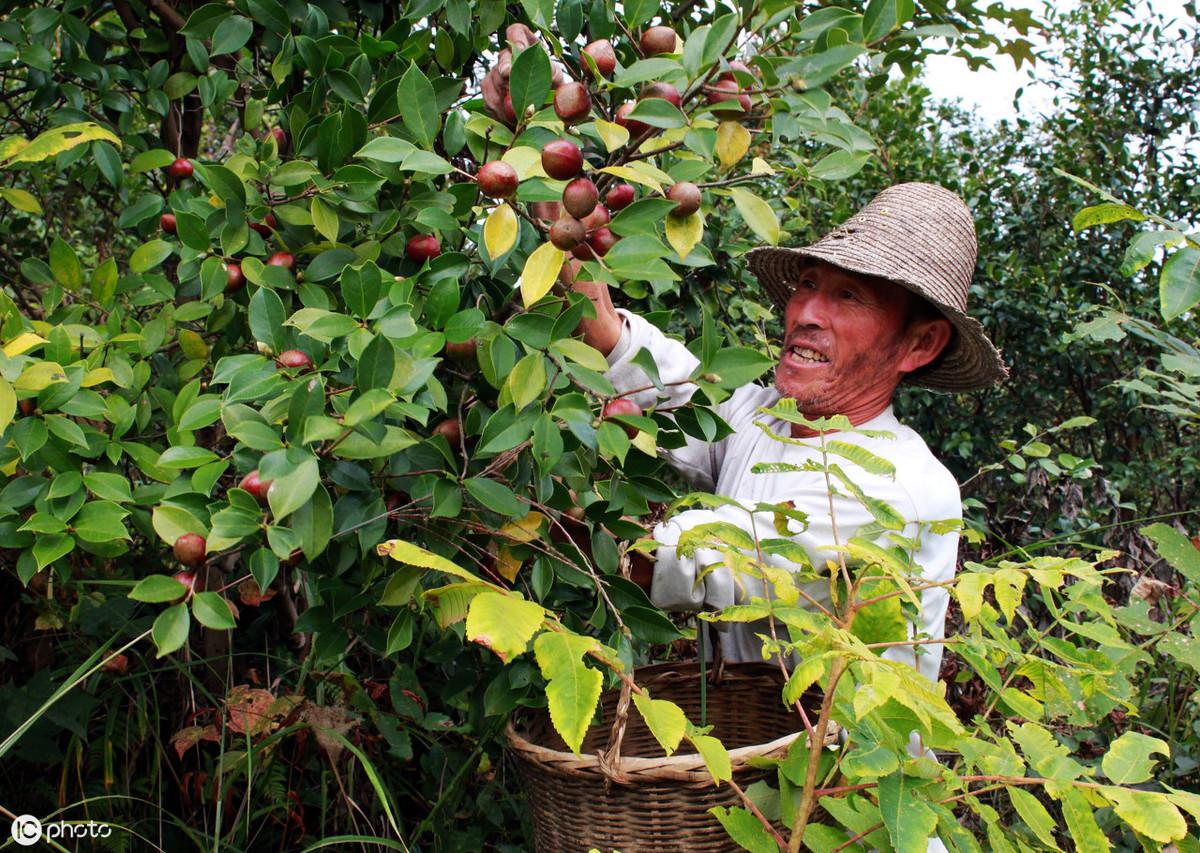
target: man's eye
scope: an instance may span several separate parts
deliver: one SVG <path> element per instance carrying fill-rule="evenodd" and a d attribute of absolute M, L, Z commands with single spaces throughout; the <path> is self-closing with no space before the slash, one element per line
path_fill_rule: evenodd
<path fill-rule="evenodd" d="M 857 299 L 857 295 L 854 291 L 850 290 L 845 290 L 841 292 L 841 298 L 847 300 L 853 300 Z"/>

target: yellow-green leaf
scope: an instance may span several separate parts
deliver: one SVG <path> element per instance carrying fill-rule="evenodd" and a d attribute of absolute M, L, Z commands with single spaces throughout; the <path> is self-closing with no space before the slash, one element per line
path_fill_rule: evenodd
<path fill-rule="evenodd" d="M 722 121 L 718 127 L 716 143 L 716 149 L 722 170 L 727 170 L 741 160 L 749 149 L 751 138 L 749 131 L 738 121 Z"/>
<path fill-rule="evenodd" d="M 1183 838 L 1187 832 L 1186 822 L 1176 807 L 1165 794 L 1112 786 L 1104 786 L 1098 791 L 1111 802 L 1117 815 L 1138 832 L 1163 844 Z"/>
<path fill-rule="evenodd" d="M 522 298 L 525 307 L 530 307 L 543 297 L 552 287 L 561 269 L 565 253 L 547 241 L 532 252 L 525 263 L 520 282 Z"/>
<path fill-rule="evenodd" d="M 542 625 L 545 615 L 544 609 L 536 603 L 519 598 L 516 594 L 487 591 L 474 597 L 469 608 L 466 623 L 467 638 L 492 650 L 505 663 L 525 651 L 530 641 Z"/>
<path fill-rule="evenodd" d="M 771 245 L 778 244 L 781 230 L 779 220 L 769 204 L 744 188 L 738 187 L 732 187 L 730 192 L 739 213 L 754 233 Z"/>
<path fill-rule="evenodd" d="M 534 653 L 542 674 L 548 681 L 546 691 L 552 725 L 570 749 L 577 754 L 593 716 L 601 691 L 603 678 L 598 670 L 586 666 L 582 658 L 598 646 L 594 638 L 557 631 L 545 631 L 534 641 Z"/>
<path fill-rule="evenodd" d="M 1021 788 L 1009 785 L 1006 789 L 1017 813 L 1043 844 L 1054 850 L 1060 850 L 1054 839 L 1055 822 L 1040 801 L 1032 794 Z"/>
<path fill-rule="evenodd" d="M 666 216 L 665 232 L 666 238 L 681 260 L 685 259 L 692 249 L 702 239 L 704 226 L 701 212 L 697 211 L 685 217 L 670 215 Z"/>
<path fill-rule="evenodd" d="M 184 355 L 191 359 L 203 359 L 207 358 L 209 352 L 209 348 L 202 336 L 191 330 L 185 330 L 179 332 L 179 338 L 180 348 Z"/>
<path fill-rule="evenodd" d="M 712 776 L 715 784 L 719 785 L 723 781 L 729 781 L 732 777 L 731 759 L 728 752 L 719 739 L 708 735 L 697 735 L 689 738 L 692 744 L 703 759 L 707 768 Z"/>
<path fill-rule="evenodd" d="M 15 390 L 39 392 L 50 385 L 67 381 L 64 369 L 56 362 L 38 362 L 27 367 L 22 373 L 14 385 Z"/>
<path fill-rule="evenodd" d="M 483 582 L 480 578 L 449 560 L 412 543 L 397 539 L 385 541 L 376 546 L 377 554 L 406 564 L 439 571 L 473 582 Z"/>
<path fill-rule="evenodd" d="M 632 698 L 638 710 L 646 724 L 667 755 L 671 755 L 678 747 L 684 735 L 687 721 L 683 711 L 675 703 L 665 700 L 654 700 L 648 696 L 635 693 Z"/>
<path fill-rule="evenodd" d="M 17 400 L 13 389 L 11 385 L 7 380 L 0 378 L 0 433 L 1 435 L 11 422 L 16 412 Z"/>
<path fill-rule="evenodd" d="M 510 374 L 506 383 L 515 408 L 519 411 L 537 399 L 545 388 L 547 376 L 544 357 L 536 352 L 525 356 L 517 363 Z"/>
<path fill-rule="evenodd" d="M 505 152 L 501 160 L 510 165 L 516 170 L 521 181 L 534 177 L 548 177 L 541 165 L 541 154 L 538 149 L 528 146 L 516 146 Z"/>
<path fill-rule="evenodd" d="M 37 162 L 47 159 L 82 144 L 95 140 L 102 140 L 110 142 L 118 147 L 122 145 L 121 140 L 112 133 L 99 125 L 91 122 L 64 125 L 42 133 L 12 156 L 8 163 Z"/>
<path fill-rule="evenodd" d="M 107 382 L 112 382 L 117 385 L 115 375 L 111 369 L 106 367 L 89 370 L 84 376 L 81 382 L 81 387 L 90 387 Z M 197 334 L 193 332 L 189 334 Z"/>
<path fill-rule="evenodd" d="M 1127 731 L 1109 745 L 1109 749 L 1102 759 L 1102 770 L 1111 782 L 1120 785 L 1131 785 L 1146 782 L 1152 777 L 1156 760 L 1150 757 L 1156 753 L 1170 758 L 1170 748 L 1166 741 L 1132 731 Z"/>
<path fill-rule="evenodd" d="M 595 128 L 605 145 L 606 149 L 610 153 L 625 146 L 629 141 L 629 131 L 621 125 L 602 119 L 596 119 Z"/>
<path fill-rule="evenodd" d="M 50 248 L 49 257 L 50 266 L 56 280 L 67 290 L 77 291 L 83 282 L 83 271 L 77 255 L 72 247 L 59 236 L 55 236 Z"/>
<path fill-rule="evenodd" d="M 159 239 L 154 239 L 138 247 L 130 257 L 130 269 L 136 273 L 146 272 L 158 266 L 172 253 L 173 249 L 171 244 Z"/>
<path fill-rule="evenodd" d="M 14 207 L 23 212 L 38 215 L 43 213 L 42 207 L 35 197 L 27 191 L 16 188 L 0 188 L 0 197 L 7 201 Z"/>
<path fill-rule="evenodd" d="M 775 173 L 775 170 L 763 159 L 759 157 L 754 157 L 752 161 L 750 174 L 755 176 L 760 175 L 770 175 Z"/>
<path fill-rule="evenodd" d="M 489 256 L 493 259 L 499 258 L 507 252 L 515 245 L 519 231 L 519 223 L 516 215 L 512 207 L 504 202 L 494 208 L 485 222 L 483 229 L 483 240 Z"/>
<path fill-rule="evenodd" d="M 2 347 L 5 354 L 10 357 L 22 354 L 42 344 L 46 343 L 46 339 L 36 334 L 29 332 L 23 332 Z"/>
<path fill-rule="evenodd" d="M 1096 853 L 1106 853 L 1111 849 L 1111 845 L 1097 824 L 1092 806 L 1079 788 L 1071 787 L 1061 799 L 1062 811 L 1072 838 L 1078 850 L 1096 851 Z"/>
<path fill-rule="evenodd" d="M 662 183 L 654 177 L 651 177 L 628 166 L 609 166 L 598 170 L 601 172 L 611 174 L 624 180 L 650 187 L 659 193 L 663 193 Z"/>
<path fill-rule="evenodd" d="M 814 684 L 824 673 L 824 661 L 821 655 L 806 657 L 791 673 L 783 689 L 783 700 L 786 705 L 790 706 L 799 700 L 806 690 Z"/>
<path fill-rule="evenodd" d="M 332 243 L 336 243 L 340 227 L 339 219 L 335 210 L 318 196 L 313 196 L 310 205 L 310 213 L 315 230 Z"/>

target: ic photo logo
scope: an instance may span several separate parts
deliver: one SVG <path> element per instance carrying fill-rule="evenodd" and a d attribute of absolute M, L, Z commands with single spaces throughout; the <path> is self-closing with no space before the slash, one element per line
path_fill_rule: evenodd
<path fill-rule="evenodd" d="M 13 822 L 10 830 L 11 836 L 17 845 L 25 847 L 32 846 L 42 839 L 81 838 L 108 838 L 112 832 L 112 826 L 94 821 L 76 822 L 59 821 L 43 824 L 37 817 L 30 815 L 19 815 Z"/>

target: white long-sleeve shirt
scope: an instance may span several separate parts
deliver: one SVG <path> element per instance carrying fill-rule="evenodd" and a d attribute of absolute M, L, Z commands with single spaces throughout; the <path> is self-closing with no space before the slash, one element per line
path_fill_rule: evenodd
<path fill-rule="evenodd" d="M 753 464 L 779 462 L 797 465 L 821 460 L 817 438 L 808 447 L 777 441 L 754 424 L 762 421 L 777 435 L 790 436 L 790 424 L 759 412 L 781 399 L 775 388 L 747 384 L 718 407 L 719 414 L 733 429 L 732 435 L 711 444 L 690 438 L 685 447 L 664 452 L 666 459 L 699 489 L 734 499 L 743 504 L 791 502 L 808 516 L 806 529 L 792 536 L 818 568 L 839 557 L 830 548 L 836 541 L 845 544 L 859 528 L 875 521 L 866 508 L 848 493 L 833 500 L 833 519 L 823 471 L 753 474 Z M 895 465 L 894 477 L 870 473 L 844 457 L 831 457 L 867 496 L 885 501 L 906 520 L 902 535 L 920 540 L 913 558 L 923 581 L 948 581 L 955 573 L 958 531 L 936 533 L 923 526 L 933 522 L 962 519 L 958 484 L 915 431 L 899 423 L 890 407 L 858 429 L 889 432 L 894 438 L 871 437 L 857 432 L 826 434 L 828 439 L 859 445 Z M 655 529 L 655 538 L 660 542 L 650 598 L 663 609 L 695 611 L 707 605 L 717 609 L 764 594 L 761 580 L 743 575 L 744 591 L 738 589 L 728 569 L 722 566 L 697 581 L 698 572 L 719 558 L 702 550 L 689 557 L 681 557 L 674 546 L 683 532 L 705 522 L 729 521 L 750 533 L 750 515 L 734 507 L 683 511 Z M 643 318 L 622 310 L 624 331 L 608 358 L 608 378 L 619 392 L 652 384 L 642 369 L 631 361 L 643 347 L 651 353 L 663 384 L 686 380 L 700 363 L 683 344 L 664 335 Z M 721 622 L 723 655 L 732 660 L 761 660 L 763 625 Z M 909 625 L 909 635 L 942 639 L 949 594 L 942 587 L 922 591 L 919 625 Z M 918 654 L 912 646 L 890 648 L 884 656 L 913 666 L 936 683 L 942 654 L 941 644 L 928 644 Z M 681 405 L 691 398 L 695 385 L 668 385 L 665 394 L 651 387 L 630 397 L 644 409 Z M 828 580 L 803 585 L 803 590 L 823 605 L 830 605 Z M 763 513 L 754 525 L 760 538 L 777 537 L 770 514 Z"/>

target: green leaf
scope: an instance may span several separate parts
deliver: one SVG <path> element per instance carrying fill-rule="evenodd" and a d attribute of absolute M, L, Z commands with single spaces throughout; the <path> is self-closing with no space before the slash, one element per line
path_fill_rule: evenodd
<path fill-rule="evenodd" d="M 1134 789 L 1103 785 L 1098 791 L 1111 802 L 1117 815 L 1139 833 L 1163 844 L 1184 838 L 1187 833 L 1187 823 L 1176 807 L 1166 795 Z"/>
<path fill-rule="evenodd" d="M 58 559 L 71 552 L 75 546 L 75 540 L 69 535 L 39 535 L 33 545 L 32 552 L 39 570 L 43 569 Z"/>
<path fill-rule="evenodd" d="M 468 493 L 480 504 L 491 511 L 514 518 L 524 517 L 528 510 L 527 505 L 516 497 L 510 488 L 494 480 L 481 477 L 473 477 L 466 480 L 464 484 Z"/>
<path fill-rule="evenodd" d="M 662 98 L 648 98 L 643 100 L 639 100 L 627 117 L 630 121 L 635 119 L 654 128 L 667 129 L 684 127 L 687 123 L 687 119 L 680 110 L 671 103 Z"/>
<path fill-rule="evenodd" d="M 152 513 L 152 525 L 160 537 L 169 545 L 173 545 L 178 538 L 187 533 L 195 533 L 202 536 L 206 535 L 207 531 L 203 523 L 188 510 L 175 504 L 163 503 L 155 507 Z"/>
<path fill-rule="evenodd" d="M 728 751 L 717 737 L 706 735 L 693 735 L 689 739 L 703 759 L 713 779 L 715 784 L 732 779 L 732 770 L 731 761 Z"/>
<path fill-rule="evenodd" d="M 1006 790 L 1015 809 L 1024 822 L 1043 844 L 1053 850 L 1060 850 L 1054 839 L 1055 822 L 1042 804 L 1034 795 L 1023 789 L 1015 786 L 1007 786 Z"/>
<path fill-rule="evenodd" d="M 1092 805 L 1078 788 L 1071 787 L 1061 799 L 1062 810 L 1071 837 L 1077 850 L 1101 853 L 1111 850 L 1111 845 L 1104 833 L 1100 830 L 1095 817 Z"/>
<path fill-rule="evenodd" d="M 91 501 L 84 506 L 71 522 L 74 533 L 81 540 L 92 543 L 102 543 L 131 537 L 124 524 L 124 518 L 128 515 L 128 511 L 117 504 L 107 501 Z"/>
<path fill-rule="evenodd" d="M 1140 211 L 1128 205 L 1115 203 L 1103 203 L 1103 204 L 1087 207 L 1078 211 L 1073 218 L 1072 223 L 1073 230 L 1077 232 L 1093 226 L 1129 220 L 1137 222 L 1145 221 L 1147 217 Z"/>
<path fill-rule="evenodd" d="M 1200 249 L 1188 247 L 1175 251 L 1164 263 L 1159 282 L 1160 308 L 1165 321 L 1173 320 L 1194 307 L 1200 302 Z"/>
<path fill-rule="evenodd" d="M 154 239 L 138 247 L 133 253 L 129 260 L 130 269 L 136 273 L 143 273 L 153 269 L 160 265 L 165 259 L 171 255 L 174 249 L 171 243 L 158 239 Z"/>
<path fill-rule="evenodd" d="M 534 641 L 535 657 L 543 676 L 547 681 L 546 694 L 552 724 L 569 748 L 577 754 L 593 717 L 601 693 L 603 677 L 600 671 L 586 666 L 582 657 L 599 646 L 594 638 L 564 632 L 544 631 Z"/>
<path fill-rule="evenodd" d="M 17 209 L 23 212 L 39 216 L 44 213 L 37 199 L 29 192 L 21 188 L 0 188 L 0 197 Z"/>
<path fill-rule="evenodd" d="M 231 15 L 220 23 L 213 34 L 210 52 L 211 57 L 234 52 L 240 49 L 248 42 L 253 31 L 253 21 L 238 15 Z"/>
<path fill-rule="evenodd" d="M 402 121 L 422 148 L 432 149 L 440 127 L 440 117 L 438 112 L 436 95 L 432 86 L 416 63 L 412 63 L 397 86 L 397 100 Z"/>
<path fill-rule="evenodd" d="M 813 165 L 810 171 L 810 176 L 815 179 L 830 181 L 837 181 L 844 180 L 860 172 L 872 155 L 867 152 L 860 152 L 841 150 L 827 155 Z"/>
<path fill-rule="evenodd" d="M 751 230 L 762 239 L 771 245 L 777 245 L 781 235 L 781 227 L 777 216 L 768 203 L 746 189 L 739 187 L 731 187 L 730 193 L 734 200 L 737 210 Z"/>
<path fill-rule="evenodd" d="M 1153 540 L 1159 555 L 1178 572 L 1193 583 L 1200 584 L 1200 552 L 1185 535 L 1168 525 L 1159 522 L 1140 529 L 1139 532 Z"/>
<path fill-rule="evenodd" d="M 182 599 L 187 594 L 187 587 L 182 583 L 169 576 L 163 575 L 150 575 L 137 583 L 127 596 L 133 600 L 151 603 L 169 602 Z"/>
<path fill-rule="evenodd" d="M 206 448 L 177 446 L 169 448 L 161 454 L 157 461 L 158 465 L 164 468 L 179 469 L 194 468 L 211 463 L 219 458 L 216 454 Z"/>
<path fill-rule="evenodd" d="M 315 456 L 308 454 L 295 461 L 288 455 L 292 466 L 287 473 L 272 480 L 267 497 L 273 516 L 277 522 L 288 516 L 310 500 L 318 485 L 320 478 L 319 466 Z"/>
<path fill-rule="evenodd" d="M 539 41 L 517 53 L 512 62 L 509 80 L 509 87 L 514 112 L 519 118 L 523 116 L 527 106 L 541 107 L 550 91 L 551 83 L 551 69 L 549 59 Z"/>
<path fill-rule="evenodd" d="M 518 362 L 509 376 L 506 384 L 511 396 L 514 407 L 519 411 L 537 399 L 545 389 L 547 378 L 544 357 L 539 353 L 532 353 L 525 356 Z"/>
<path fill-rule="evenodd" d="M 905 776 L 901 770 L 880 780 L 878 787 L 879 808 L 881 817 L 897 853 L 923 853 L 926 849 L 929 837 L 937 825 L 937 816 L 926 803 L 914 795 L 914 780 Z"/>
<path fill-rule="evenodd" d="M 311 499 L 293 513 L 291 525 L 300 537 L 300 547 L 306 559 L 311 561 L 321 554 L 327 546 L 333 533 L 333 509 L 330 497 L 324 486 L 318 485 Z"/>
<path fill-rule="evenodd" d="M 72 291 L 78 290 L 83 282 L 83 271 L 74 249 L 59 236 L 55 236 L 51 246 L 49 256 L 50 266 L 56 280 L 66 289 Z"/>
<path fill-rule="evenodd" d="M 707 380 L 724 388 L 737 388 L 752 382 L 773 366 L 775 362 L 768 358 L 757 350 L 747 347 L 727 347 L 718 351 L 708 365 L 697 369 L 696 375 L 713 374 L 719 378 Z"/>
<path fill-rule="evenodd" d="M 878 41 L 912 18 L 914 11 L 914 0 L 871 0 L 864 13 L 862 25 L 865 39 L 868 43 Z"/>
<path fill-rule="evenodd" d="M 190 626 L 190 616 L 186 604 L 181 602 L 170 607 L 163 611 L 155 620 L 152 627 L 152 637 L 157 648 L 157 657 L 163 657 L 181 648 L 187 640 Z"/>
<path fill-rule="evenodd" d="M 486 591 L 474 597 L 471 602 L 466 619 L 466 631 L 468 639 L 492 650 L 505 664 L 514 657 L 524 653 L 534 635 L 541 627 L 546 615 L 540 604 L 522 599 L 517 594 Z"/>
<path fill-rule="evenodd" d="M 1169 746 L 1166 741 L 1133 731 L 1127 731 L 1109 745 L 1108 750 L 1102 760 L 1102 770 L 1109 780 L 1118 785 L 1135 785 L 1151 780 L 1157 761 L 1150 757 L 1156 753 L 1169 758 L 1171 754 Z"/>
<path fill-rule="evenodd" d="M 336 211 L 333 207 L 318 196 L 313 196 L 310 203 L 310 213 L 315 229 L 320 234 L 332 243 L 336 243 L 340 228 L 339 218 Z"/>
<path fill-rule="evenodd" d="M 232 611 L 228 603 L 222 596 L 215 592 L 199 592 L 192 598 L 192 611 L 198 621 L 207 628 L 220 630 L 236 628 L 236 624 Z"/>
<path fill-rule="evenodd" d="M 764 828 L 760 821 L 747 810 L 740 807 L 725 808 L 720 806 L 715 806 L 709 809 L 709 813 L 715 816 L 730 837 L 742 848 L 753 853 L 778 853 L 779 847 L 774 839 Z"/>
<path fill-rule="evenodd" d="M 677 749 L 684 735 L 687 723 L 684 713 L 676 704 L 667 700 L 655 700 L 646 695 L 634 693 L 632 698 L 639 712 L 649 729 L 669 757 Z"/>

